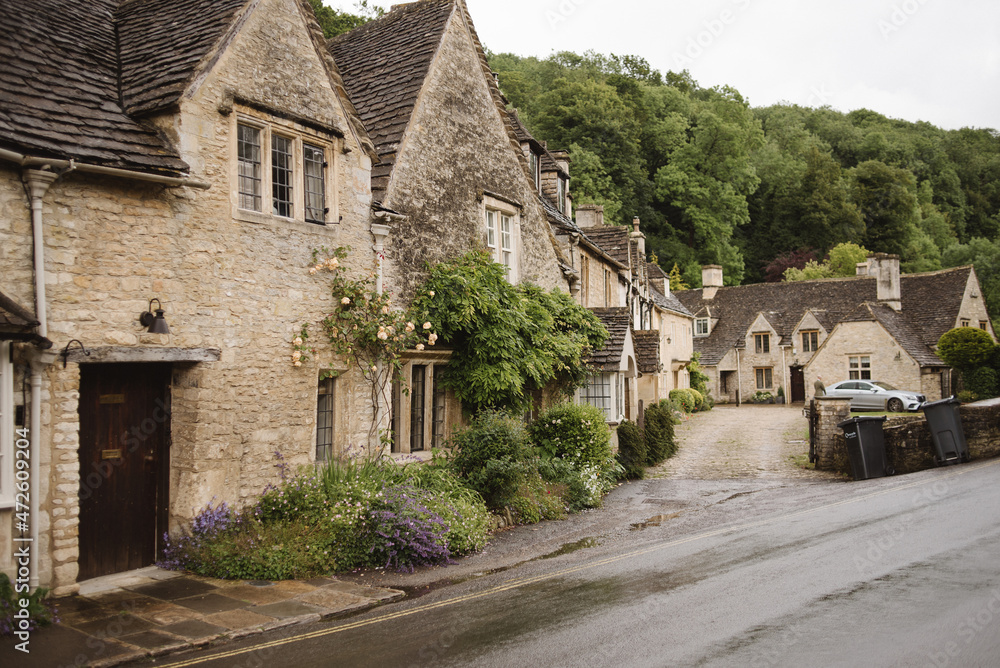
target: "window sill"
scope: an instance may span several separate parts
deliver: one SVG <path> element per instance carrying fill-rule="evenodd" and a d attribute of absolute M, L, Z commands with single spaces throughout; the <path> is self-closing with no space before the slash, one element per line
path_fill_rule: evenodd
<path fill-rule="evenodd" d="M 242 222 L 275 227 L 296 227 L 306 231 L 329 230 L 334 232 L 337 228 L 336 223 L 329 223 L 310 222 L 300 219 L 286 218 L 284 217 L 241 209 L 238 209 L 234 214 L 234 219 Z"/>

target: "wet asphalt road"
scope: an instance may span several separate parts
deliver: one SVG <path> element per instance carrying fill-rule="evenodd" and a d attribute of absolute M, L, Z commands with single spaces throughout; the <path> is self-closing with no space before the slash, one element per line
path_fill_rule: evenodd
<path fill-rule="evenodd" d="M 659 501 L 681 510 L 651 514 L 653 520 L 572 543 L 559 554 L 450 584 L 352 618 L 296 627 L 198 652 L 163 658 L 157 665 L 262 666 L 932 666 L 1000 666 L 1000 459 L 898 477 L 854 483 L 838 481 L 783 481 L 653 480 L 618 489 L 609 503 L 656 509 Z M 678 505 L 678 497 L 703 500 L 693 506 Z"/>

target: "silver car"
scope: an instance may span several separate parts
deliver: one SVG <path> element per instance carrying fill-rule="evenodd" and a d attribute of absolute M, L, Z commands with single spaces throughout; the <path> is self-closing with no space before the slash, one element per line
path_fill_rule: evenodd
<path fill-rule="evenodd" d="M 848 380 L 835 383 L 825 389 L 827 396 L 851 397 L 851 410 L 884 410 L 890 412 L 917 411 L 927 398 L 921 394 L 900 390 L 885 382 L 868 380 Z"/>

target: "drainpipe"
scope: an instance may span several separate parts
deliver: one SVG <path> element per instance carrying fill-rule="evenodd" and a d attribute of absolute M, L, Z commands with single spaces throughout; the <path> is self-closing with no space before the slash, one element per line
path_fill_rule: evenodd
<path fill-rule="evenodd" d="M 782 386 L 786 388 L 789 386 L 786 362 L 786 349 L 783 345 L 781 348 L 782 352 Z M 789 398 L 789 389 L 784 389 L 786 406 L 790 403 Z"/>
<path fill-rule="evenodd" d="M 742 383 L 741 368 L 739 352 L 739 348 L 736 348 L 737 374 L 737 406 L 741 406 L 741 393 Z"/>
<path fill-rule="evenodd" d="M 46 364 L 36 356 L 31 362 L 30 384 L 31 388 L 30 421 L 31 427 L 29 451 L 29 470 L 32 487 L 29 499 L 31 549 L 29 563 L 30 578 L 29 585 L 33 590 L 39 586 L 38 557 L 40 549 L 38 537 L 39 515 L 39 498 L 41 491 L 39 464 L 41 454 L 41 401 L 42 373 Z M 28 168 L 23 175 L 31 202 L 34 255 L 35 311 L 39 323 L 38 332 L 41 337 L 47 337 L 47 304 L 45 290 L 45 261 L 42 208 L 44 196 L 49 186 L 60 176 L 53 172 Z"/>
<path fill-rule="evenodd" d="M 388 235 L 390 230 L 389 225 L 373 223 L 370 228 L 375 240 L 373 246 L 376 258 L 376 291 L 379 295 L 383 294 L 383 274 L 384 252 L 384 240 Z"/>

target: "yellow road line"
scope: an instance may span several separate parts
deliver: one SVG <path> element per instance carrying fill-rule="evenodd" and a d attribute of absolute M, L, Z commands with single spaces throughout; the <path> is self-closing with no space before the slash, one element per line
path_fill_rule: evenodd
<path fill-rule="evenodd" d="M 368 619 L 351 622 L 335 627 L 318 630 L 205 657 L 194 658 L 164 665 L 164 668 L 178 668 L 273 648 L 299 641 L 313 639 L 401 618 L 490 596 L 532 584 L 591 569 L 696 541 L 755 528 L 779 521 L 792 519 L 846 505 L 865 501 L 891 493 L 935 483 L 945 479 L 953 478 L 983 468 L 1000 464 L 1000 459 L 978 464 L 969 464 L 929 480 L 916 481 L 863 495 L 771 518 L 759 520 L 733 527 L 722 528 L 666 542 L 588 563 L 548 573 L 514 579 L 485 590 L 435 602 L 419 605 L 411 609 L 386 613 Z"/>

